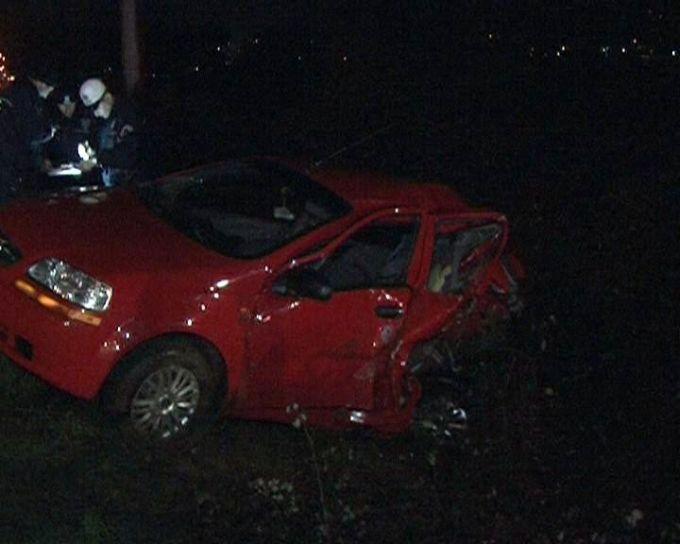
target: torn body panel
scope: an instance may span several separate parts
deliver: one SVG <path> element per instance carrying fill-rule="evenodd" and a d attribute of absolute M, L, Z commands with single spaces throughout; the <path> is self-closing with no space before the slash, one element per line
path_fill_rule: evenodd
<path fill-rule="evenodd" d="M 453 232 L 463 241 L 450 256 L 452 263 L 446 263 L 452 274 L 457 276 L 450 289 L 433 288 L 431 278 L 427 288 L 418 288 L 418 275 L 413 286 L 397 289 L 360 289 L 336 293 L 328 301 L 298 300 L 285 302 L 267 292 L 258 304 L 260 319 L 255 322 L 249 334 L 251 384 L 257 384 L 257 397 L 266 414 L 260 413 L 262 418 L 289 421 L 295 417 L 284 413 L 282 409 L 293 404 L 301 406 L 311 423 L 336 428 L 367 426 L 387 434 L 401 432 L 409 426 L 421 394 L 421 386 L 409 369 L 409 358 L 414 347 L 445 333 L 463 339 L 481 331 L 481 316 L 491 307 L 490 283 L 505 243 L 503 219 L 494 215 L 480 218 L 471 227 L 467 222 L 447 223 L 445 233 Z M 415 262 L 414 267 L 426 272 L 435 266 L 424 267 Z M 250 410 L 251 417 L 258 412 Z"/>

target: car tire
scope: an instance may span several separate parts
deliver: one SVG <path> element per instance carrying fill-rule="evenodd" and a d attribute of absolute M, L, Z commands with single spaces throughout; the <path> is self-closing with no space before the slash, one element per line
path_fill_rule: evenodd
<path fill-rule="evenodd" d="M 192 339 L 173 337 L 155 341 L 140 348 L 124 360 L 113 372 L 105 388 L 102 397 L 105 409 L 110 412 L 127 441 L 135 446 L 170 448 L 183 448 L 191 445 L 208 430 L 218 416 L 226 387 L 226 377 L 223 365 L 219 365 L 211 351 Z"/>

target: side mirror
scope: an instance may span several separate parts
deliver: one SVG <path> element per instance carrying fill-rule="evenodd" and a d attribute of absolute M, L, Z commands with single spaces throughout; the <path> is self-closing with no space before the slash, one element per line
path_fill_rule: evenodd
<path fill-rule="evenodd" d="M 281 276 L 276 282 L 273 287 L 273 291 L 279 295 L 314 299 L 325 301 L 330 299 L 332 294 L 332 289 L 323 274 L 316 270 L 310 267 L 303 267 L 293 270 Z"/>

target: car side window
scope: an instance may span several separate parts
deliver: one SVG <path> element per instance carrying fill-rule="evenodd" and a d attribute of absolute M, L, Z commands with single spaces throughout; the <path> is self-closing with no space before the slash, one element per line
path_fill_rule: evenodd
<path fill-rule="evenodd" d="M 437 233 L 428 283 L 428 289 L 433 292 L 446 294 L 463 292 L 477 272 L 487 263 L 495 244 L 499 241 L 502 230 L 499 224 L 489 224 L 453 232 Z"/>
<path fill-rule="evenodd" d="M 417 218 L 406 221 L 402 220 L 391 222 L 381 221 L 360 229 L 323 262 L 319 269 L 335 292 L 374 287 L 392 287 L 406 285 L 409 266 L 417 238 L 418 228 Z"/>

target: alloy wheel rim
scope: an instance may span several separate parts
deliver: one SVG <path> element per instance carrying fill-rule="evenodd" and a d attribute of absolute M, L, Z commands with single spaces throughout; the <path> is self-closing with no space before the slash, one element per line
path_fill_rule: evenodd
<path fill-rule="evenodd" d="M 131 403 L 130 414 L 134 428 L 140 433 L 162 439 L 169 439 L 187 429 L 198 407 L 200 396 L 200 387 L 198 379 L 193 372 L 179 365 L 170 365 L 154 372 L 144 379 L 134 396 Z"/>

